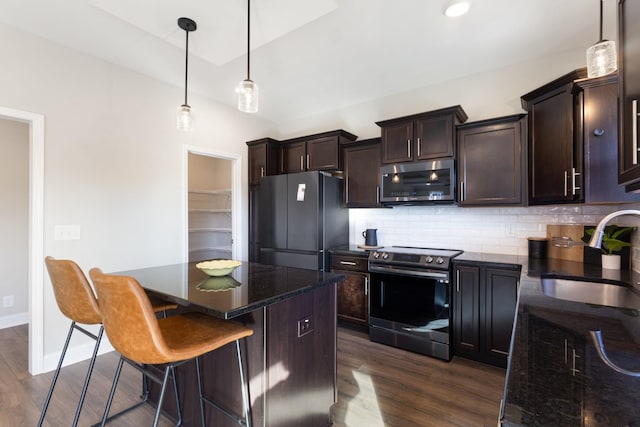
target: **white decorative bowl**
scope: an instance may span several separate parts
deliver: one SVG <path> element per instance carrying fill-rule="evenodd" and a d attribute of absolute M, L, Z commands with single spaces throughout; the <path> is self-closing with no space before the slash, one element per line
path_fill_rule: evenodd
<path fill-rule="evenodd" d="M 222 259 L 218 260 L 204 261 L 197 264 L 196 263 L 196 267 L 208 275 L 216 277 L 228 275 L 239 266 L 241 265 L 241 261 L 229 260 Z"/>

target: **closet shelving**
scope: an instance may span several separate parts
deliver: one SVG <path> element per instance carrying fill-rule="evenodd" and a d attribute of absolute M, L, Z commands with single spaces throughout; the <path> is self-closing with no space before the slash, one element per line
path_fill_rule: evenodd
<path fill-rule="evenodd" d="M 190 190 L 188 202 L 189 224 L 189 261 L 198 261 L 219 258 L 231 258 L 232 252 L 232 228 L 231 189 L 221 189 L 217 190 Z"/>

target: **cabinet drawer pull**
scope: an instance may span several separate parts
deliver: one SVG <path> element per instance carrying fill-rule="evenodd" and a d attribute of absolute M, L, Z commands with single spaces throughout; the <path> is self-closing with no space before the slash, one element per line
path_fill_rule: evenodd
<path fill-rule="evenodd" d="M 603 135 L 604 135 L 605 131 L 604 129 L 599 128 L 595 129 L 594 132 L 593 132 L 595 136 L 599 137 Z"/>
<path fill-rule="evenodd" d="M 636 99 L 632 101 L 632 159 L 633 165 L 638 165 L 638 128 L 637 130 L 638 124 L 638 100 Z"/>
<path fill-rule="evenodd" d="M 344 261 L 340 261 L 340 264 L 343 265 L 356 266 L 357 264 L 356 262 Z"/>

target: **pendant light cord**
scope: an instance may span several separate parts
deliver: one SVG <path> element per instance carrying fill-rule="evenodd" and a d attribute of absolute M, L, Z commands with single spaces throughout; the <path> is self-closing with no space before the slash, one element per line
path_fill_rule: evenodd
<path fill-rule="evenodd" d="M 188 105 L 187 100 L 187 96 L 188 74 L 188 62 L 189 42 L 189 29 L 185 30 L 186 34 L 186 43 L 185 64 L 185 84 L 184 105 Z"/>
<path fill-rule="evenodd" d="M 600 19 L 599 38 L 599 42 L 602 42 L 603 40 L 603 0 L 600 0 Z"/>
<path fill-rule="evenodd" d="M 247 0 L 248 9 L 247 20 L 247 80 L 250 80 L 250 0 Z"/>

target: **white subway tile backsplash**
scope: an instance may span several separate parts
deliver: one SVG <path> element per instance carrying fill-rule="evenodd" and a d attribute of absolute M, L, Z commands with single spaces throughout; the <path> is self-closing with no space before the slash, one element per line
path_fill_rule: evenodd
<path fill-rule="evenodd" d="M 454 206 L 401 206 L 390 209 L 350 209 L 350 243 L 361 244 L 365 242 L 361 234 L 366 228 L 378 228 L 378 244 L 462 249 L 468 252 L 484 252 L 523 255 L 527 255 L 528 247 L 527 237 L 546 237 L 546 225 L 551 224 L 595 224 L 606 214 L 621 209 L 640 209 L 640 204 L 619 206 L 615 205 L 561 205 L 526 207 L 484 208 L 461 208 Z M 637 232 L 634 238 L 633 262 L 634 269 L 640 271 L 640 238 Z M 640 218 L 622 217 L 619 222 L 630 225 L 640 225 Z"/>

